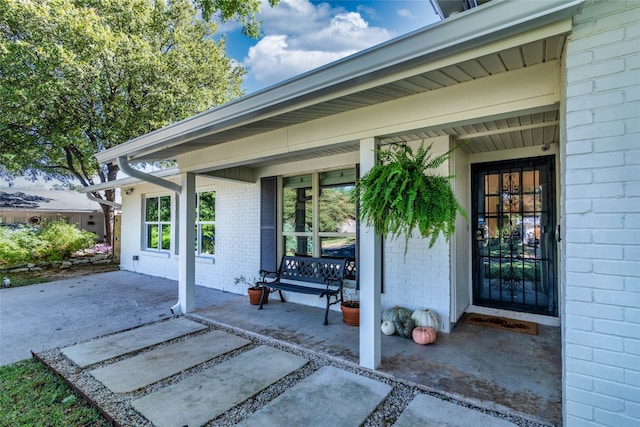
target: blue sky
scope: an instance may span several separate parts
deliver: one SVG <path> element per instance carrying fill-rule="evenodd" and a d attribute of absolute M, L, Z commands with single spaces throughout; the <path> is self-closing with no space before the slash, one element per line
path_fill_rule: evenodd
<path fill-rule="evenodd" d="M 219 25 L 219 32 L 226 34 L 228 55 L 243 65 L 247 70 L 244 87 L 247 93 L 251 93 L 312 69 L 435 22 L 439 20 L 428 0 L 329 1 L 283 0 L 274 9 L 266 5 L 262 7 L 259 17 L 262 22 L 263 38 L 251 39 L 242 35 L 236 22 Z"/>

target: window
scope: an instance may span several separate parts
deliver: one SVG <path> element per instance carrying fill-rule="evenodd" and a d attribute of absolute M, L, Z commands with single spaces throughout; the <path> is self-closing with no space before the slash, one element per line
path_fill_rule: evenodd
<path fill-rule="evenodd" d="M 283 178 L 283 212 L 282 231 L 283 245 L 286 255 L 295 255 L 321 257 L 344 257 L 354 260 L 356 243 L 356 207 L 351 197 L 351 190 L 354 186 L 356 174 L 355 168 L 341 170 L 315 173 Z"/>
<path fill-rule="evenodd" d="M 196 255 L 215 255 L 215 204 L 216 196 L 215 192 L 203 192 L 197 193 L 196 208 Z"/>
<path fill-rule="evenodd" d="M 155 250 L 169 250 L 171 245 L 171 200 L 170 196 L 161 196 L 159 197 L 150 197 L 145 199 L 145 248 Z"/>

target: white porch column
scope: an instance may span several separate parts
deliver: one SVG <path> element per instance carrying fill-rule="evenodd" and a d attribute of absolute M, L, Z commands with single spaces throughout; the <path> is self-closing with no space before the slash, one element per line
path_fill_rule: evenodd
<path fill-rule="evenodd" d="M 194 311 L 195 307 L 195 210 L 196 203 L 195 180 L 195 175 L 191 173 L 183 173 L 181 176 L 181 192 L 179 193 L 178 226 L 179 272 L 179 298 L 180 310 L 184 314 Z"/>
<path fill-rule="evenodd" d="M 381 364 L 381 331 L 380 327 L 381 319 L 381 238 L 376 234 L 374 229 L 361 223 L 359 237 L 359 252 L 358 265 L 360 289 L 360 317 L 359 340 L 359 362 L 361 366 L 371 369 L 375 369 Z M 374 150 L 378 148 L 377 140 L 373 138 L 368 138 L 360 141 L 360 176 L 364 175 L 375 165 L 377 157 Z"/>

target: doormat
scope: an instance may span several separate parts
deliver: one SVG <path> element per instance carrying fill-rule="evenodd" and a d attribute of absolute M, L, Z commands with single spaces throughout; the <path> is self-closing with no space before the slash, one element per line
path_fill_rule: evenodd
<path fill-rule="evenodd" d="M 477 325 L 485 326 L 498 329 L 534 335 L 537 335 L 537 325 L 536 323 L 513 319 L 503 318 L 505 317 L 494 316 L 472 313 L 465 313 L 463 321 L 466 323 Z"/>

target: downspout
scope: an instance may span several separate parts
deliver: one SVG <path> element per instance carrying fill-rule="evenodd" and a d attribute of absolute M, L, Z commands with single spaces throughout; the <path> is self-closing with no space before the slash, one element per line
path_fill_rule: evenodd
<path fill-rule="evenodd" d="M 118 165 L 121 171 L 127 175 L 159 186 L 173 191 L 178 194 L 182 192 L 181 186 L 172 182 L 156 176 L 137 170 L 131 167 L 128 162 L 126 157 L 118 157 L 117 160 Z"/>
<path fill-rule="evenodd" d="M 170 181 L 135 169 L 130 166 L 126 157 L 122 156 L 117 158 L 117 163 L 120 170 L 127 175 L 168 189 L 179 195 L 182 190 L 181 186 Z M 174 315 L 181 312 L 180 307 L 180 302 L 179 300 L 175 305 L 171 307 L 171 311 Z"/>

